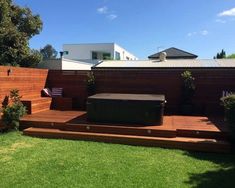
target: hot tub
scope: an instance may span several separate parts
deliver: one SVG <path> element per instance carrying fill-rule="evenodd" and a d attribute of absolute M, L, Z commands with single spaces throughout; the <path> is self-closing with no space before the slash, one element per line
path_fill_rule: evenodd
<path fill-rule="evenodd" d="M 149 125 L 161 125 L 163 121 L 163 117 L 165 101 L 165 95 L 141 94 L 129 94 L 107 93 L 101 93 L 88 97 L 87 104 L 87 116 L 88 120 L 93 122 L 116 123 L 120 123 L 124 124 L 126 123 L 140 125 L 138 124 Z"/>

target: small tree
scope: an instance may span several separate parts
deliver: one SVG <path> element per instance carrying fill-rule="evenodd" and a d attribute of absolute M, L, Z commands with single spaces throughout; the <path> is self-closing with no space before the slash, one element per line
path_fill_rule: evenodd
<path fill-rule="evenodd" d="M 192 99 L 195 92 L 196 86 L 195 88 L 194 80 L 195 80 L 190 71 L 184 71 L 181 75 L 181 77 L 183 81 L 182 86 L 182 90 L 181 113 L 185 115 L 191 115 L 193 112 L 193 106 Z"/>
<path fill-rule="evenodd" d="M 58 52 L 54 49 L 52 45 L 48 44 L 44 47 L 45 48 L 40 49 L 40 53 L 42 54 L 43 58 L 43 60 L 50 59 L 55 59 L 57 56 Z"/>
<path fill-rule="evenodd" d="M 96 85 L 95 81 L 95 77 L 93 73 L 94 72 L 88 72 L 87 75 L 87 81 L 86 79 L 87 89 L 88 95 L 91 95 L 95 93 L 96 86 L 94 85 Z"/>
<path fill-rule="evenodd" d="M 2 114 L 3 112 L 2 119 L 3 123 L 8 127 L 16 129 L 20 128 L 19 127 L 19 121 L 22 116 L 26 114 L 26 108 L 22 103 L 20 100 L 21 96 L 19 94 L 19 90 L 15 89 L 14 89 L 10 91 L 9 101 L 10 99 L 9 103 L 4 105 L 2 109 Z"/>
<path fill-rule="evenodd" d="M 221 98 L 221 102 L 223 106 L 224 106 L 226 119 L 229 123 L 234 124 L 235 124 L 235 95 L 228 95 L 228 96 Z"/>
<path fill-rule="evenodd" d="M 221 104 L 223 105 L 225 112 L 225 121 L 227 121 L 230 127 L 231 132 L 229 133 L 231 133 L 231 137 L 235 145 L 235 95 L 233 94 L 231 95 L 227 95 L 229 96 L 223 97 L 221 99 Z"/>
<path fill-rule="evenodd" d="M 183 78 L 182 94 L 182 103 L 185 104 L 191 104 L 192 102 L 192 98 L 195 92 L 196 87 L 195 86 L 194 82 L 195 78 L 193 77 L 191 72 L 189 71 L 185 71 L 181 74 L 182 80 Z"/>
<path fill-rule="evenodd" d="M 217 55 L 213 58 L 216 59 L 221 59 L 226 58 L 226 53 L 222 48 L 221 52 L 217 53 Z"/>

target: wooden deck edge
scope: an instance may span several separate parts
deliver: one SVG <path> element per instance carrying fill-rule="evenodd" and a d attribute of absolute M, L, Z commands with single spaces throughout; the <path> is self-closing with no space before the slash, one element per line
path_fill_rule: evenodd
<path fill-rule="evenodd" d="M 66 126 L 64 126 L 60 129 L 66 131 L 84 132 L 103 133 L 112 134 L 131 135 L 158 137 L 176 137 L 176 130 L 172 129 L 156 129 L 149 127 L 150 128 L 136 127 L 116 126 L 99 125 L 79 124 L 75 125 L 71 124 L 66 124 Z"/>
<path fill-rule="evenodd" d="M 184 137 L 201 138 L 213 138 L 217 139 L 228 140 L 229 138 L 229 133 L 227 132 L 218 131 L 206 130 L 194 130 L 180 129 L 176 129 L 176 136 L 179 137 Z"/>
<path fill-rule="evenodd" d="M 29 136 L 48 138 L 57 138 L 77 140 L 83 140 L 101 142 L 124 144 L 139 146 L 161 147 L 166 148 L 171 148 L 188 150 L 195 151 L 209 152 L 224 153 L 229 153 L 231 150 L 230 144 L 225 141 L 220 141 L 213 139 L 209 139 L 187 138 L 173 138 L 151 137 L 142 136 L 124 135 L 108 134 L 80 132 L 64 131 L 53 129 L 27 128 L 29 129 L 24 130 L 23 134 Z"/>

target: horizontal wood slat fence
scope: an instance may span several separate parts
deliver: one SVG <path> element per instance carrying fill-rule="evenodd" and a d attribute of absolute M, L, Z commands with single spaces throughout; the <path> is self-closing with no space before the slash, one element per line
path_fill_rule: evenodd
<path fill-rule="evenodd" d="M 96 92 L 99 93 L 103 92 L 126 93 L 138 93 L 161 94 L 165 94 L 167 102 L 166 107 L 166 112 L 169 114 L 173 113 L 175 114 L 179 113 L 181 98 L 181 90 L 182 82 L 180 74 L 186 69 L 171 69 L 162 68 L 160 69 L 128 69 L 124 70 L 120 69 L 112 70 L 93 70 L 96 80 Z M 34 69 L 9 67 L 0 66 L 0 99 L 2 103 L 5 96 L 9 94 L 9 91 L 14 88 L 18 88 L 21 95 L 34 94 L 40 95 L 41 89 L 45 87 L 62 87 L 64 91 L 64 97 L 72 97 L 74 109 L 85 109 L 85 105 L 87 96 L 86 85 L 87 71 L 66 71 Z M 196 69 L 195 68 L 186 70 L 190 70 L 195 78 L 196 92 L 193 100 L 195 109 L 195 113 L 199 114 L 222 113 L 224 109 L 220 106 L 220 102 L 219 100 L 223 91 L 235 91 L 235 69 L 228 68 L 226 69 L 216 69 L 210 68 Z M 11 70 L 9 74 L 9 69 Z"/>
<path fill-rule="evenodd" d="M 97 83 L 97 92 L 107 92 L 130 93 L 138 93 L 161 94 L 165 94 L 167 102 L 166 107 L 166 112 L 171 113 L 179 113 L 182 92 L 181 91 L 182 85 L 181 74 L 185 69 L 163 69 L 156 69 L 148 70 L 140 69 L 130 70 L 94 70 L 95 75 Z M 195 109 L 195 113 L 200 114 L 223 113 L 223 109 L 220 105 L 220 99 L 222 95 L 223 90 L 231 91 L 235 91 L 235 69 L 194 69 L 187 69 L 190 70 L 195 78 L 196 90 L 195 95 L 193 101 Z"/>
<path fill-rule="evenodd" d="M 1 103 L 2 103 L 5 97 L 9 95 L 10 90 L 15 89 L 19 89 L 20 91 L 20 95 L 24 96 L 22 97 L 35 95 L 40 96 L 41 92 L 41 91 L 45 86 L 48 73 L 48 70 L 39 69 L 25 68 L 12 67 L 4 66 L 0 66 L 0 99 Z"/>

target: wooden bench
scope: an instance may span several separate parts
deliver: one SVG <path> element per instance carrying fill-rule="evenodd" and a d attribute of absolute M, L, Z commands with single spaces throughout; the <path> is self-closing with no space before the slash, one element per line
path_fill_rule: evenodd
<path fill-rule="evenodd" d="M 53 97 L 52 100 L 52 109 L 59 110 L 72 110 L 73 106 L 72 108 L 72 98 L 64 97 Z"/>
<path fill-rule="evenodd" d="M 35 94 L 33 95 L 26 95 L 22 97 L 21 102 L 22 102 L 25 107 L 26 105 L 27 112 L 28 114 L 32 114 L 43 111 L 50 110 L 51 106 L 52 98 L 46 97 L 42 97 L 39 95 Z"/>

